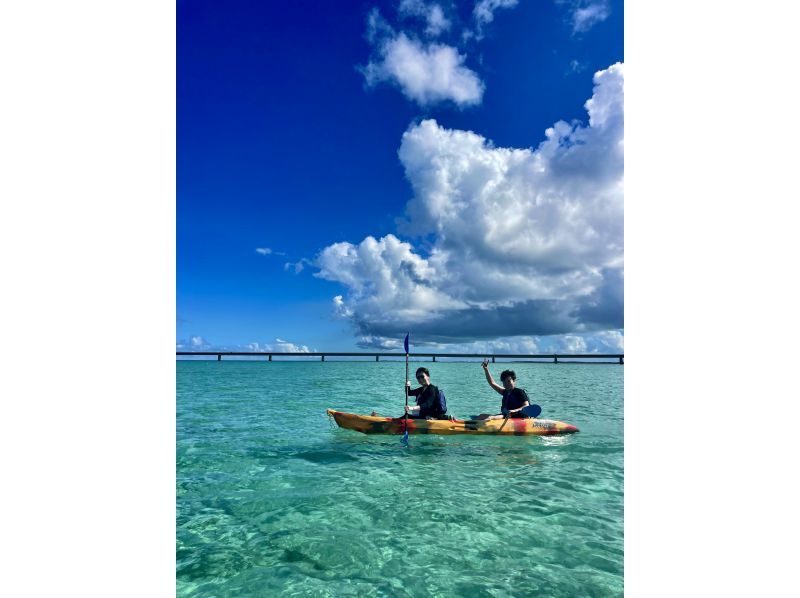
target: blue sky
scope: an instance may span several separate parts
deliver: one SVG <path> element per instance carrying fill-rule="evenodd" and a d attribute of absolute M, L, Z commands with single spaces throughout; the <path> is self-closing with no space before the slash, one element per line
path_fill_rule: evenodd
<path fill-rule="evenodd" d="M 405 329 L 411 331 L 412 349 L 544 352 L 620 351 L 623 339 L 622 158 L 623 5 L 612 1 L 357 2 L 181 2 L 177 9 L 177 344 L 180 349 L 348 350 L 399 349 Z"/>

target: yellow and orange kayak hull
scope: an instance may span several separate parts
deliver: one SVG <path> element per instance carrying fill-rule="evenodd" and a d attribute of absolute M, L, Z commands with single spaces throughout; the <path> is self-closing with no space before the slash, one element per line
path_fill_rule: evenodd
<path fill-rule="evenodd" d="M 539 435 L 543 436 L 569 434 L 579 431 L 577 427 L 560 421 L 539 419 L 470 420 L 426 420 L 408 418 L 407 423 L 409 434 L 438 434 L 442 435 L 461 434 L 514 435 Z M 406 424 L 404 419 L 362 415 L 327 409 L 327 414 L 333 417 L 339 427 L 367 434 L 404 434 Z"/>

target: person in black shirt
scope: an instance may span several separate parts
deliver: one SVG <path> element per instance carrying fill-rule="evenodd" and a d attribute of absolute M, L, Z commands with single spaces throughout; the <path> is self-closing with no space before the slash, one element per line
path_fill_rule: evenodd
<path fill-rule="evenodd" d="M 496 384 L 488 369 L 488 360 L 484 360 L 482 364 L 487 381 L 491 388 L 503 396 L 501 406 L 501 413 L 496 415 L 488 414 L 480 414 L 475 418 L 486 420 L 510 418 L 523 418 L 527 417 L 521 410 L 530 404 L 529 398 L 525 390 L 520 388 L 516 388 L 516 373 L 512 370 L 506 370 L 501 373 L 502 386 Z"/>
<path fill-rule="evenodd" d="M 418 419 L 447 419 L 446 410 L 442 410 L 442 406 L 439 397 L 439 390 L 437 386 L 430 384 L 430 374 L 427 368 L 421 367 L 416 370 L 416 377 L 421 386 L 417 388 L 408 390 L 409 397 L 416 397 L 416 406 L 407 406 L 405 409 L 409 418 Z M 377 412 L 373 411 L 371 416 L 378 416 Z M 410 388 L 410 382 L 406 380 L 406 385 Z M 405 417 L 403 414 L 400 418 Z"/>
<path fill-rule="evenodd" d="M 408 395 L 416 397 L 416 406 L 407 407 L 406 410 L 410 418 L 420 419 L 431 418 L 437 419 L 442 417 L 446 414 L 441 408 L 439 397 L 439 390 L 437 386 L 430 384 L 430 374 L 427 368 L 421 367 L 417 369 L 415 376 L 421 385 L 419 388 L 408 390 Z M 405 382 L 410 388 L 410 381 Z"/>

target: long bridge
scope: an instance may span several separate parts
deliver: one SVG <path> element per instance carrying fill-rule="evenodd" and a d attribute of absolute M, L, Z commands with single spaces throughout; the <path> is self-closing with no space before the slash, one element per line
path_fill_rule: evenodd
<path fill-rule="evenodd" d="M 416 352 L 407 354 L 409 358 L 431 358 L 434 363 L 438 358 L 489 359 L 495 364 L 496 359 L 513 360 L 535 360 L 556 363 L 586 363 L 586 361 L 574 361 L 578 360 L 590 360 L 589 363 L 607 363 L 624 364 L 624 354 L 504 354 L 490 353 L 486 354 L 478 353 L 420 353 Z M 273 357 L 318 357 L 324 362 L 327 357 L 352 357 L 369 358 L 374 357 L 376 362 L 383 358 L 405 358 L 406 353 L 388 352 L 246 352 L 224 351 L 176 351 L 176 356 L 216 356 L 218 361 L 222 361 L 222 357 L 265 357 L 267 361 L 273 361 Z"/>

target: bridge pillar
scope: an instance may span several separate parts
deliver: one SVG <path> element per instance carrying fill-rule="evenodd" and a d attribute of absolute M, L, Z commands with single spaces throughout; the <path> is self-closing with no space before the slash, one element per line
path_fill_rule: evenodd
<path fill-rule="evenodd" d="M 323 354 L 321 357 L 321 361 L 323 362 L 325 361 L 325 357 Z"/>
<path fill-rule="evenodd" d="M 218 354 L 217 357 L 217 361 L 221 361 L 221 356 L 222 358 L 221 354 Z"/>
<path fill-rule="evenodd" d="M 375 357 L 375 361 L 378 362 L 379 360 L 379 355 L 376 355 Z"/>
<path fill-rule="evenodd" d="M 554 363 L 558 364 L 558 359 L 557 355 L 554 355 Z"/>
<path fill-rule="evenodd" d="M 271 363 L 272 359 L 272 355 L 270 354 L 268 357 L 268 361 L 270 361 Z"/>

